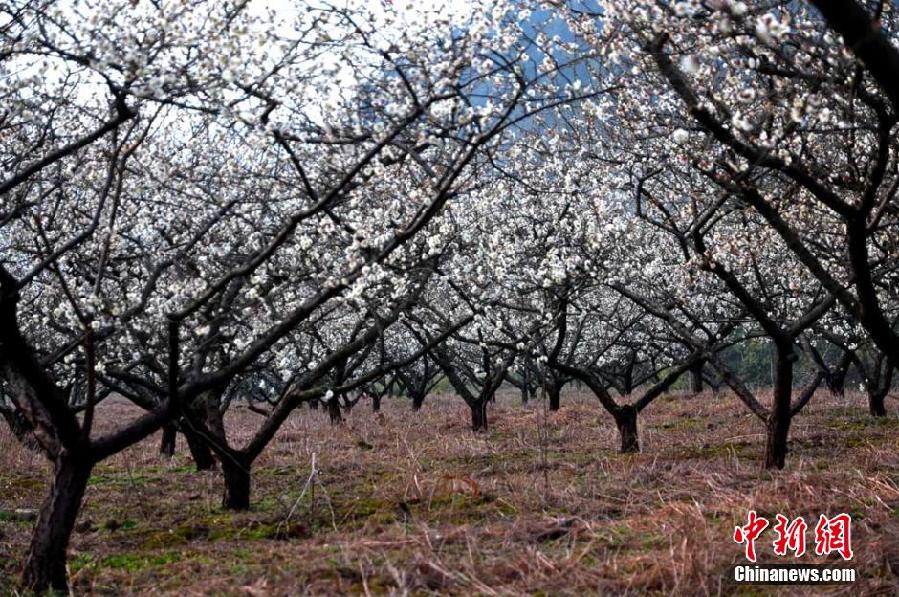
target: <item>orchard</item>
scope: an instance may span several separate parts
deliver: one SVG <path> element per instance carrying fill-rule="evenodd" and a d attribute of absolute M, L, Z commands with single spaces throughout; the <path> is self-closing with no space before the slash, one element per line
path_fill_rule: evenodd
<path fill-rule="evenodd" d="M 694 594 L 734 592 L 720 577 L 744 556 L 733 535 L 751 510 L 817 517 L 845 512 L 855 516 L 855 564 L 870 591 L 895 591 L 894 521 L 899 510 L 895 370 L 899 363 L 899 6 L 885 0 L 734 1 L 514 0 L 448 2 L 260 0 L 17 0 L 0 5 L 0 447 L 0 593 L 147 592 L 170 571 L 162 592 L 549 594 L 601 591 Z M 350 553 L 334 584 L 322 584 L 327 541 Z M 628 511 L 663 523 L 672 543 L 652 547 Z M 215 549 L 215 516 L 249 528 Z M 691 528 L 705 530 L 713 555 L 693 557 Z M 667 568 L 639 574 L 655 547 L 667 554 Z M 467 557 L 434 546 L 466 532 Z M 806 503 L 816 482 L 841 489 Z M 271 564 L 253 558 L 254 541 L 273 551 Z M 176 550 L 149 537 L 182 536 Z M 107 478 L 129 480 L 108 491 L 97 491 Z M 386 546 L 383 553 L 357 552 L 361 543 Z M 193 571 L 176 578 L 177 562 L 193 562 Z"/>

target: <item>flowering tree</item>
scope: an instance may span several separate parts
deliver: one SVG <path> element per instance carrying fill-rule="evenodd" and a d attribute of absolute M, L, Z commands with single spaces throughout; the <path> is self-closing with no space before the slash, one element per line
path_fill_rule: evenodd
<path fill-rule="evenodd" d="M 346 8 L 309 4 L 287 19 L 247 2 L 173 5 L 146 2 L 74 7 L 48 0 L 2 10 L 3 93 L 12 109 L 3 118 L 3 159 L 10 171 L 0 185 L 4 197 L 0 307 L 3 388 L 56 468 L 55 479 L 37 525 L 23 580 L 29 590 L 66 589 L 64 554 L 93 464 L 179 419 L 206 440 L 221 460 L 227 483 L 226 504 L 242 509 L 249 501 L 249 467 L 294 408 L 309 396 L 335 397 L 376 376 L 359 374 L 378 335 L 415 303 L 430 275 L 428 261 L 442 243 L 438 218 L 450 199 L 466 195 L 481 179 L 477 173 L 510 133 L 544 108 L 579 99 L 579 94 L 556 93 L 555 66 L 533 69 L 516 60 L 529 42 L 504 11 L 475 10 L 464 23 L 390 8 Z M 265 371 L 289 381 L 249 446 L 230 448 L 220 420 L 231 394 Z M 114 391 L 142 405 L 149 412 L 101 438 L 91 434 L 96 403 Z M 310 342 L 321 360 L 296 366 Z M 67 379 L 84 391 L 67 392 Z"/>
<path fill-rule="evenodd" d="M 895 361 L 899 337 L 887 314 L 895 300 L 895 193 L 896 165 L 894 129 L 896 109 L 893 79 L 886 75 L 897 63 L 894 39 L 896 12 L 888 2 L 872 2 L 869 7 L 856 2 L 768 3 L 751 7 L 746 2 L 728 1 L 655 4 L 634 10 L 629 2 L 603 2 L 600 14 L 574 9 L 569 12 L 573 23 L 581 27 L 602 18 L 609 36 L 592 35 L 593 43 L 632 75 L 625 102 L 654 135 L 669 137 L 671 151 L 685 157 L 711 184 L 753 209 L 782 240 L 785 247 L 865 329 L 877 346 Z"/>

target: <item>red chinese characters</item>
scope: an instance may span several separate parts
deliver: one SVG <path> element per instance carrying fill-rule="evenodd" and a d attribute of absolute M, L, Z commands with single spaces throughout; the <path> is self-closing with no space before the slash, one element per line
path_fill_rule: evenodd
<path fill-rule="evenodd" d="M 851 543 L 851 516 L 844 513 L 831 517 L 821 515 L 814 530 L 815 554 L 819 556 L 825 556 L 836 553 L 846 560 L 852 559 L 853 555 Z M 786 556 L 791 554 L 795 557 L 800 557 L 806 553 L 806 533 L 808 526 L 803 517 L 798 517 L 792 520 L 780 514 L 776 514 L 776 524 L 772 527 L 776 535 L 773 544 L 775 556 Z M 735 527 L 733 538 L 739 544 L 745 544 L 745 556 L 748 561 L 757 562 L 757 553 L 755 543 L 770 524 L 768 519 L 759 516 L 752 509 L 748 514 L 747 525 Z"/>
<path fill-rule="evenodd" d="M 751 562 L 756 562 L 756 558 L 755 541 L 769 525 L 768 519 L 758 517 L 755 511 L 751 510 L 748 514 L 748 522 L 744 527 L 736 526 L 734 532 L 734 541 L 738 543 L 745 543 L 745 556 Z"/>
<path fill-rule="evenodd" d="M 838 553 L 844 560 L 851 560 L 853 556 L 851 545 L 851 518 L 848 514 L 842 513 L 831 518 L 821 515 L 815 529 L 815 554 L 820 555 L 828 555 L 834 552 Z"/>
<path fill-rule="evenodd" d="M 776 514 L 777 524 L 773 527 L 778 537 L 773 541 L 774 549 L 774 553 L 779 556 L 786 556 L 788 551 L 792 551 L 796 557 L 800 557 L 806 552 L 806 545 L 805 536 L 807 525 L 805 521 L 802 517 L 798 517 L 792 521 L 780 514 Z"/>

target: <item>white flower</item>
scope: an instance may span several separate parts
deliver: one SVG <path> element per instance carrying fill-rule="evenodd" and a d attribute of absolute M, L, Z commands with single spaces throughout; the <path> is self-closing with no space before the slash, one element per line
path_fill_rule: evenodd
<path fill-rule="evenodd" d="M 733 116 L 732 121 L 733 125 L 739 130 L 743 132 L 749 132 L 753 130 L 754 126 L 751 121 L 744 117 L 738 113 Z"/>
<path fill-rule="evenodd" d="M 771 13 L 767 13 L 757 18 L 755 26 L 755 32 L 760 41 L 766 45 L 770 45 L 780 40 L 786 34 L 790 31 L 789 26 L 781 22 Z"/>
<path fill-rule="evenodd" d="M 686 143 L 689 139 L 689 132 L 682 128 L 677 128 L 672 134 L 672 139 L 676 144 L 682 145 Z"/>
<path fill-rule="evenodd" d="M 735 2 L 731 8 L 732 13 L 737 16 L 741 16 L 745 14 L 748 9 L 747 5 L 743 2 Z"/>
<path fill-rule="evenodd" d="M 699 68 L 699 62 L 694 56 L 690 55 L 686 55 L 681 58 L 680 62 L 680 66 L 683 71 L 689 74 L 693 74 L 697 72 Z"/>

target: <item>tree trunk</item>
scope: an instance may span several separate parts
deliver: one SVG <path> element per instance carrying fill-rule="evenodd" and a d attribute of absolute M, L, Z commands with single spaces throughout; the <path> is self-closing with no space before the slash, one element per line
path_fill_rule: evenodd
<path fill-rule="evenodd" d="M 522 372 L 521 399 L 523 405 L 527 405 L 529 401 L 530 397 L 530 377 L 528 368 L 525 366 Z"/>
<path fill-rule="evenodd" d="M 22 574 L 22 585 L 28 591 L 40 595 L 52 590 L 62 594 L 69 594 L 66 572 L 66 552 L 93 466 L 90 461 L 77 459 L 63 452 L 56 460 L 54 478 L 33 531 L 31 542 Z"/>
<path fill-rule="evenodd" d="M 846 371 L 844 371 L 835 373 L 828 378 L 828 388 L 832 394 L 841 398 L 845 396 L 845 385 Z"/>
<path fill-rule="evenodd" d="M 636 453 L 640 451 L 637 421 L 637 411 L 631 404 L 623 407 L 614 415 L 621 439 L 621 453 Z"/>
<path fill-rule="evenodd" d="M 560 408 L 560 400 L 561 384 L 555 381 L 551 381 L 548 385 L 547 389 L 549 401 L 549 410 L 554 411 L 558 411 Z"/>
<path fill-rule="evenodd" d="M 869 393 L 869 411 L 872 416 L 877 417 L 884 417 L 888 414 L 885 407 L 885 402 L 886 392 L 876 391 Z"/>
<path fill-rule="evenodd" d="M 177 430 L 176 426 L 173 424 L 168 424 L 163 427 L 160 448 L 160 455 L 171 458 L 175 455 L 176 447 Z"/>
<path fill-rule="evenodd" d="M 340 404 L 338 401 L 338 397 L 335 396 L 328 400 L 327 404 L 330 421 L 332 425 L 337 425 L 343 422 Z"/>
<path fill-rule="evenodd" d="M 704 362 L 700 360 L 690 368 L 690 389 L 693 394 L 697 394 L 703 391 L 703 374 Z"/>
<path fill-rule="evenodd" d="M 782 469 L 785 465 L 788 435 L 791 422 L 791 404 L 793 373 L 793 364 L 796 358 L 791 346 L 777 347 L 775 354 L 774 389 L 774 403 L 767 422 L 767 439 L 764 465 L 766 469 Z"/>
<path fill-rule="evenodd" d="M 471 414 L 472 430 L 476 432 L 488 430 L 487 407 L 487 399 L 480 399 L 470 404 Z"/>
<path fill-rule="evenodd" d="M 783 469 L 785 465 L 785 460 L 787 449 L 787 439 L 790 425 L 789 414 L 787 417 L 777 416 L 773 411 L 767 422 L 767 437 L 765 457 L 765 469 Z"/>
<path fill-rule="evenodd" d="M 373 412 L 380 412 L 381 408 L 381 401 L 382 399 L 380 395 L 374 394 L 372 397 L 372 408 Z"/>
<path fill-rule="evenodd" d="M 417 411 L 421 409 L 423 405 L 425 398 L 425 393 L 418 393 L 412 396 L 412 404 L 413 410 Z"/>
<path fill-rule="evenodd" d="M 223 507 L 230 510 L 243 511 L 248 510 L 250 506 L 251 480 L 251 461 L 237 454 L 232 454 L 228 457 L 222 458 L 222 470 L 225 484 L 223 500 Z"/>
<path fill-rule="evenodd" d="M 187 442 L 188 448 L 195 465 L 197 471 L 205 471 L 214 469 L 216 465 L 216 461 L 206 441 L 195 432 L 182 426 L 182 432 Z"/>

